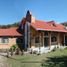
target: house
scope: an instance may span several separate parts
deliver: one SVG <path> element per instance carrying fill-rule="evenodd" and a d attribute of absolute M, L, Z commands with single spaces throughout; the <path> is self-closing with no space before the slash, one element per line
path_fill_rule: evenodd
<path fill-rule="evenodd" d="M 18 32 L 18 28 L 17 27 L 13 27 L 11 28 L 1 29 L 0 27 L 0 49 L 8 49 L 13 45 L 18 44 L 17 40 L 21 39 L 20 40 L 22 39 L 22 34 Z"/>
<path fill-rule="evenodd" d="M 32 15 L 30 11 L 27 11 L 26 17 L 22 19 L 21 24 L 21 26 L 20 26 L 23 32 L 23 36 L 24 40 L 23 38 L 24 42 L 23 40 L 24 44 L 24 47 L 25 49 L 30 48 L 44 47 L 46 48 L 47 47 L 51 48 L 52 45 L 65 46 L 67 46 L 67 28 L 61 24 L 58 24 L 54 21 L 44 21 L 38 20 L 34 17 Z"/>
<path fill-rule="evenodd" d="M 21 43 L 21 46 L 19 46 L 23 49 L 27 49 L 26 50 L 29 48 L 34 48 L 32 49 L 36 48 L 45 47 L 43 48 L 49 47 L 50 49 L 52 45 L 65 46 L 67 46 L 67 28 L 61 24 L 58 24 L 54 21 L 44 21 L 38 20 L 34 17 L 32 15 L 30 11 L 27 11 L 26 17 L 23 18 L 18 28 L 14 28 L 4 29 L 0 29 L 0 49 L 10 48 L 12 45 L 17 44 L 19 43 L 17 42 Z"/>

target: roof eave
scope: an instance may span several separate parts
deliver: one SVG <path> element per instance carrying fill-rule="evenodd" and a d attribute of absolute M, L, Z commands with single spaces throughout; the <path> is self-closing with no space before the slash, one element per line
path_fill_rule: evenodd
<path fill-rule="evenodd" d="M 49 31 L 58 32 L 62 32 L 67 33 L 67 31 L 58 30 L 54 30 L 48 29 L 50 30 L 46 29 L 43 29 L 37 28 L 38 31 Z"/>

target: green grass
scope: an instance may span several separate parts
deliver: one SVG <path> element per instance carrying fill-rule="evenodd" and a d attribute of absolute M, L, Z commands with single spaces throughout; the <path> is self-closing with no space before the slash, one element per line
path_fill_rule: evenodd
<path fill-rule="evenodd" d="M 47 54 L 36 55 L 36 54 L 28 54 L 28 55 L 22 55 L 22 56 L 13 56 L 13 57 L 7 59 L 7 61 L 11 65 L 11 67 L 65 67 L 66 64 L 65 62 L 67 62 L 65 59 L 67 59 L 67 49 L 64 49 L 64 50 L 57 50 L 53 52 L 47 53 Z M 40 62 L 40 63 L 35 63 L 35 62 Z M 26 62 L 26 63 L 25 63 Z M 42 63 L 41 63 L 42 62 Z M 51 65 L 51 66 L 50 65 Z"/>

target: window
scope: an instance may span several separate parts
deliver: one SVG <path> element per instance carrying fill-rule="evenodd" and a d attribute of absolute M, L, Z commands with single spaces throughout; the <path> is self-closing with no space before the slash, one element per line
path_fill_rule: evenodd
<path fill-rule="evenodd" d="M 38 36 L 36 37 L 35 38 L 35 43 L 39 43 L 39 36 Z"/>
<path fill-rule="evenodd" d="M 51 38 L 51 42 L 56 42 L 57 40 L 56 36 L 52 36 Z"/>
<path fill-rule="evenodd" d="M 48 36 L 48 32 L 46 30 L 44 33 L 44 36 Z"/>
<path fill-rule="evenodd" d="M 1 43 L 9 43 L 9 39 L 5 37 L 1 39 Z"/>
<path fill-rule="evenodd" d="M 19 37 L 16 39 L 16 41 L 18 44 L 22 44 L 23 42 L 23 38 Z"/>

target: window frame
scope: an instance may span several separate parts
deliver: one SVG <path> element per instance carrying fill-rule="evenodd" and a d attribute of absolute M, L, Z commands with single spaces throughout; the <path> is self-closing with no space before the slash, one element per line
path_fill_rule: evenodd
<path fill-rule="evenodd" d="M 9 38 L 7 37 L 2 37 L 1 39 L 1 43 L 4 44 L 8 44 L 9 42 Z"/>
<path fill-rule="evenodd" d="M 49 36 L 49 35 L 48 31 L 46 31 L 42 34 L 44 34 L 44 36 Z"/>
<path fill-rule="evenodd" d="M 57 35 L 52 35 L 51 37 L 51 41 L 52 43 L 57 42 Z"/>
<path fill-rule="evenodd" d="M 40 43 L 40 36 L 36 36 L 35 39 L 35 43 Z M 36 39 L 36 38 L 38 38 L 37 42 Z"/>

